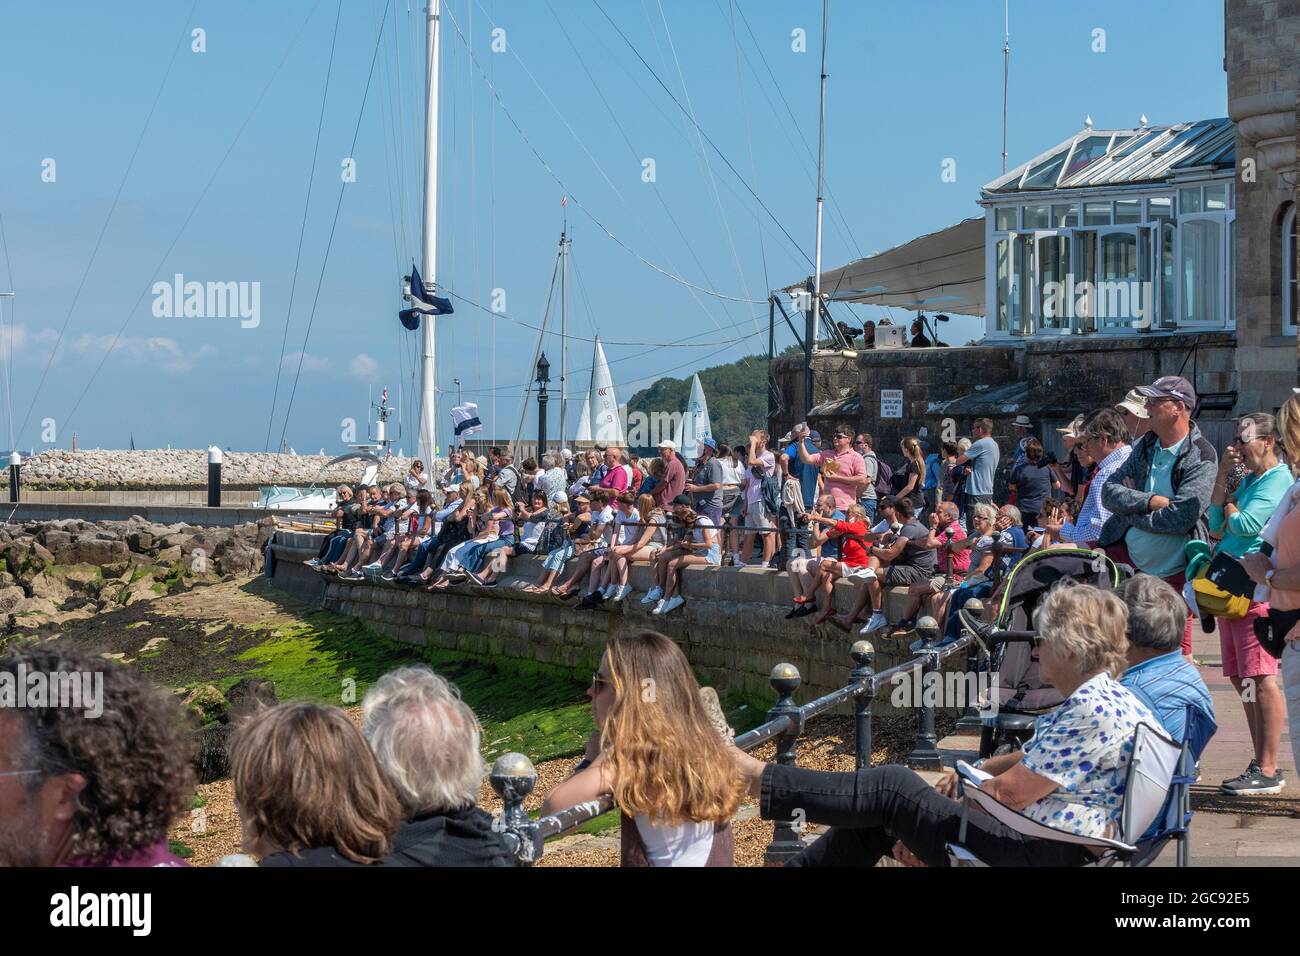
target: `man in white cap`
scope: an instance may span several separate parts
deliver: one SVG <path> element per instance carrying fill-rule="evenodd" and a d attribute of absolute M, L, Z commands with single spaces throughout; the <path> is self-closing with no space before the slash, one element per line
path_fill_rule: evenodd
<path fill-rule="evenodd" d="M 1122 401 L 1116 405 L 1116 409 L 1120 412 L 1130 433 L 1130 440 L 1135 441 L 1149 429 L 1149 416 L 1146 398 L 1135 388 L 1130 390 Z"/>
<path fill-rule="evenodd" d="M 1025 414 L 1018 414 L 1012 423 L 1017 440 L 1016 451 L 1012 465 L 1013 470 L 1026 462 L 1026 448 L 1029 441 L 1035 438 L 1032 422 Z"/>
<path fill-rule="evenodd" d="M 685 467 L 677 451 L 677 444 L 671 440 L 665 439 L 659 443 L 660 456 L 664 463 L 664 473 L 660 481 L 654 488 L 653 495 L 656 505 L 666 513 L 671 511 L 674 500 L 684 492 L 686 481 Z"/>

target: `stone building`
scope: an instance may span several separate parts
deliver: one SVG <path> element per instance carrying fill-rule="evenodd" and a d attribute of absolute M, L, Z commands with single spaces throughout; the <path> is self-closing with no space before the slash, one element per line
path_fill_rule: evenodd
<path fill-rule="evenodd" d="M 971 418 L 987 416 L 1000 423 L 1027 413 L 1049 438 L 1078 411 L 1115 402 L 1133 385 L 1167 374 L 1183 374 L 1203 397 L 1198 417 L 1207 436 L 1221 446 L 1230 438 L 1233 415 L 1280 406 L 1296 382 L 1296 102 L 1300 0 L 1228 0 L 1225 36 L 1230 118 L 1107 130 L 1085 128 L 985 186 L 977 200 L 985 215 L 822 274 L 828 310 L 845 301 L 887 305 L 931 315 L 940 310 L 985 317 L 985 336 L 978 345 L 959 348 L 847 349 L 843 337 L 823 342 L 813 356 L 813 408 L 805 410 L 803 356 L 788 356 L 772 361 L 774 434 L 806 416 L 824 432 L 837 425 L 872 431 L 880 451 L 892 453 L 906 434 L 968 434 Z M 1010 440 L 1009 427 L 998 427 L 998 437 Z"/>

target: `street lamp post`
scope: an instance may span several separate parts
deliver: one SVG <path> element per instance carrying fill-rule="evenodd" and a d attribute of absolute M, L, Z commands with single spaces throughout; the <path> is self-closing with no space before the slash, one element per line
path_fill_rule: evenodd
<path fill-rule="evenodd" d="M 457 387 L 458 393 L 458 405 L 463 406 L 463 394 L 461 385 L 461 381 L 458 377 L 453 379 L 453 384 Z"/>
<path fill-rule="evenodd" d="M 547 410 L 548 396 L 545 385 L 549 382 L 549 364 L 543 352 L 538 362 L 536 382 L 539 386 L 538 399 L 538 444 L 537 453 L 539 457 L 545 452 L 547 437 Z"/>

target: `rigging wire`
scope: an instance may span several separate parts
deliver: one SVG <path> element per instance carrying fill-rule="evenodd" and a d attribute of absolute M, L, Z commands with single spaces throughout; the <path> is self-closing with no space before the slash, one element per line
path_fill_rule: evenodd
<path fill-rule="evenodd" d="M 757 300 L 746 297 L 724 294 L 698 285 L 646 258 L 613 233 L 597 216 L 586 207 L 540 152 L 506 106 L 498 90 L 483 70 L 472 50 L 468 48 L 465 36 L 449 8 L 444 8 L 461 42 L 483 81 L 488 85 L 502 112 L 538 162 L 552 179 L 567 195 L 571 203 L 579 209 L 612 241 L 646 266 L 672 280 L 716 298 L 751 304 L 764 304 L 766 300 Z"/>
<path fill-rule="evenodd" d="M 764 204 L 759 196 L 715 143 L 703 130 L 645 59 L 626 34 L 610 16 L 598 0 L 591 0 L 637 58 L 642 63 L 673 102 L 691 121 L 702 138 L 708 144 L 731 171 L 797 250 L 811 263 L 811 259 L 771 210 Z M 757 304 L 767 300 L 748 300 Z"/>
<path fill-rule="evenodd" d="M 289 422 L 310 335 L 316 313 L 341 208 L 348 183 L 342 182 L 323 256 L 315 293 L 296 367 L 293 387 L 291 391 L 280 438 L 283 445 Z M 348 156 L 355 156 L 356 145 L 364 117 L 375 66 L 387 20 L 387 13 L 393 0 L 387 0 L 377 35 Z"/>
<path fill-rule="evenodd" d="M 0 358 L 0 366 L 5 370 L 5 402 L 8 424 L 10 451 L 16 450 L 12 409 L 12 356 L 15 344 L 14 338 L 16 330 L 16 290 L 13 280 L 12 262 L 10 257 L 2 212 L 0 212 L 0 246 L 4 253 L 8 283 L 8 291 L 14 295 L 2 297 L 10 299 L 9 312 L 9 322 L 7 332 L 3 322 L 3 309 L 0 309 L 0 344 L 3 344 L 4 353 Z M 0 297 L 0 306 L 4 303 Z"/>
<path fill-rule="evenodd" d="M 687 114 L 696 133 L 700 157 L 704 165 L 715 203 L 741 284 L 746 296 L 750 296 L 748 285 L 726 212 L 721 200 L 716 181 L 707 152 L 704 148 L 702 129 L 697 119 L 669 25 L 668 25 L 661 0 L 656 0 L 666 39 L 671 53 L 687 108 Z"/>
<path fill-rule="evenodd" d="M 319 112 L 300 229 L 290 290 L 279 357 L 276 367 L 276 374 L 272 405 L 268 419 L 263 451 L 269 451 L 269 442 L 276 410 L 285 350 L 292 316 L 306 227 L 308 219 L 328 95 L 343 0 L 338 0 Z"/>
<path fill-rule="evenodd" d="M 574 42 L 549 0 L 547 6 L 579 64 L 590 81 L 593 91 L 597 94 L 622 138 L 634 162 L 640 162 L 640 156 L 618 116 L 606 97 L 600 84 L 590 70 L 580 49 Z M 650 183 L 654 195 L 708 286 L 716 291 L 716 286 L 686 234 L 665 200 L 656 181 Z M 713 315 L 708 306 L 693 289 L 689 289 L 693 299 L 714 325 L 719 326 L 717 318 Z M 677 270 L 671 256 L 665 251 L 664 256 L 670 268 Z"/>
<path fill-rule="evenodd" d="M 307 14 L 284 54 L 259 94 L 252 107 L 210 176 L 169 245 L 151 272 L 150 277 L 159 274 L 167 259 L 171 255 L 220 172 L 225 165 L 274 82 L 304 33 L 308 24 L 320 7 L 322 0 L 317 0 Z M 81 392 L 64 421 L 69 424 L 78 408 L 114 350 L 138 308 L 152 287 L 151 283 L 143 286 L 142 291 L 128 311 L 100 362 L 88 378 Z"/>
<path fill-rule="evenodd" d="M 81 295 L 128 179 L 181 49 L 189 39 L 189 25 L 199 1 L 194 0 L 185 19 L 181 38 L 174 49 L 120 181 L 84 269 L 68 310 L 34 392 L 18 433 L 24 432 Z"/>

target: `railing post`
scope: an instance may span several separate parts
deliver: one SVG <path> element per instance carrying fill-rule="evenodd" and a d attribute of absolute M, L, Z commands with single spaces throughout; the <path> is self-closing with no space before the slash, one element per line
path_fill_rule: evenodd
<path fill-rule="evenodd" d="M 793 695 L 802 682 L 797 668 L 791 663 L 779 663 L 771 670 L 770 681 L 779 698 L 768 714 L 769 721 L 788 716 L 792 728 L 775 739 L 775 763 L 794 766 L 797 760 L 797 742 L 804 729 L 804 720 L 801 708 L 793 701 Z M 804 820 L 774 820 L 773 838 L 765 853 L 765 865 L 780 866 L 805 849 L 801 836 Z"/>
<path fill-rule="evenodd" d="M 494 790 L 503 800 L 503 810 L 492 822 L 493 830 L 501 834 L 521 865 L 530 866 L 542 857 L 543 843 L 536 824 L 530 820 L 524 806 L 524 800 L 537 784 L 537 774 L 529 758 L 517 752 L 510 752 L 499 757 L 493 765 L 489 779 Z"/>
<path fill-rule="evenodd" d="M 939 634 L 939 625 L 933 617 L 927 616 L 918 620 L 916 629 L 921 639 L 917 653 L 924 655 L 920 686 L 921 701 L 917 713 L 916 737 L 913 749 L 907 759 L 908 766 L 918 769 L 933 770 L 942 769 L 942 761 L 938 753 L 933 700 L 933 694 L 927 692 L 927 675 L 936 671 L 938 667 L 934 644 Z"/>
<path fill-rule="evenodd" d="M 983 733 L 984 724 L 979 709 L 975 704 L 979 694 L 979 665 L 982 646 L 979 640 L 967 631 L 971 640 L 967 650 L 966 661 L 967 685 L 966 704 L 956 723 L 956 732 L 961 735 L 971 735 L 978 736 Z M 965 610 L 972 615 L 983 614 L 983 602 L 976 598 L 968 601 L 965 605 Z M 973 687 L 976 692 L 973 700 L 970 692 Z M 988 680 L 992 680 L 991 673 Z"/>
<path fill-rule="evenodd" d="M 874 647 L 868 640 L 859 640 L 852 645 L 851 654 L 855 664 L 850 676 L 851 682 L 866 682 L 866 689 L 855 697 L 855 770 L 863 770 L 872 766 L 872 706 L 875 696 L 874 679 Z"/>

